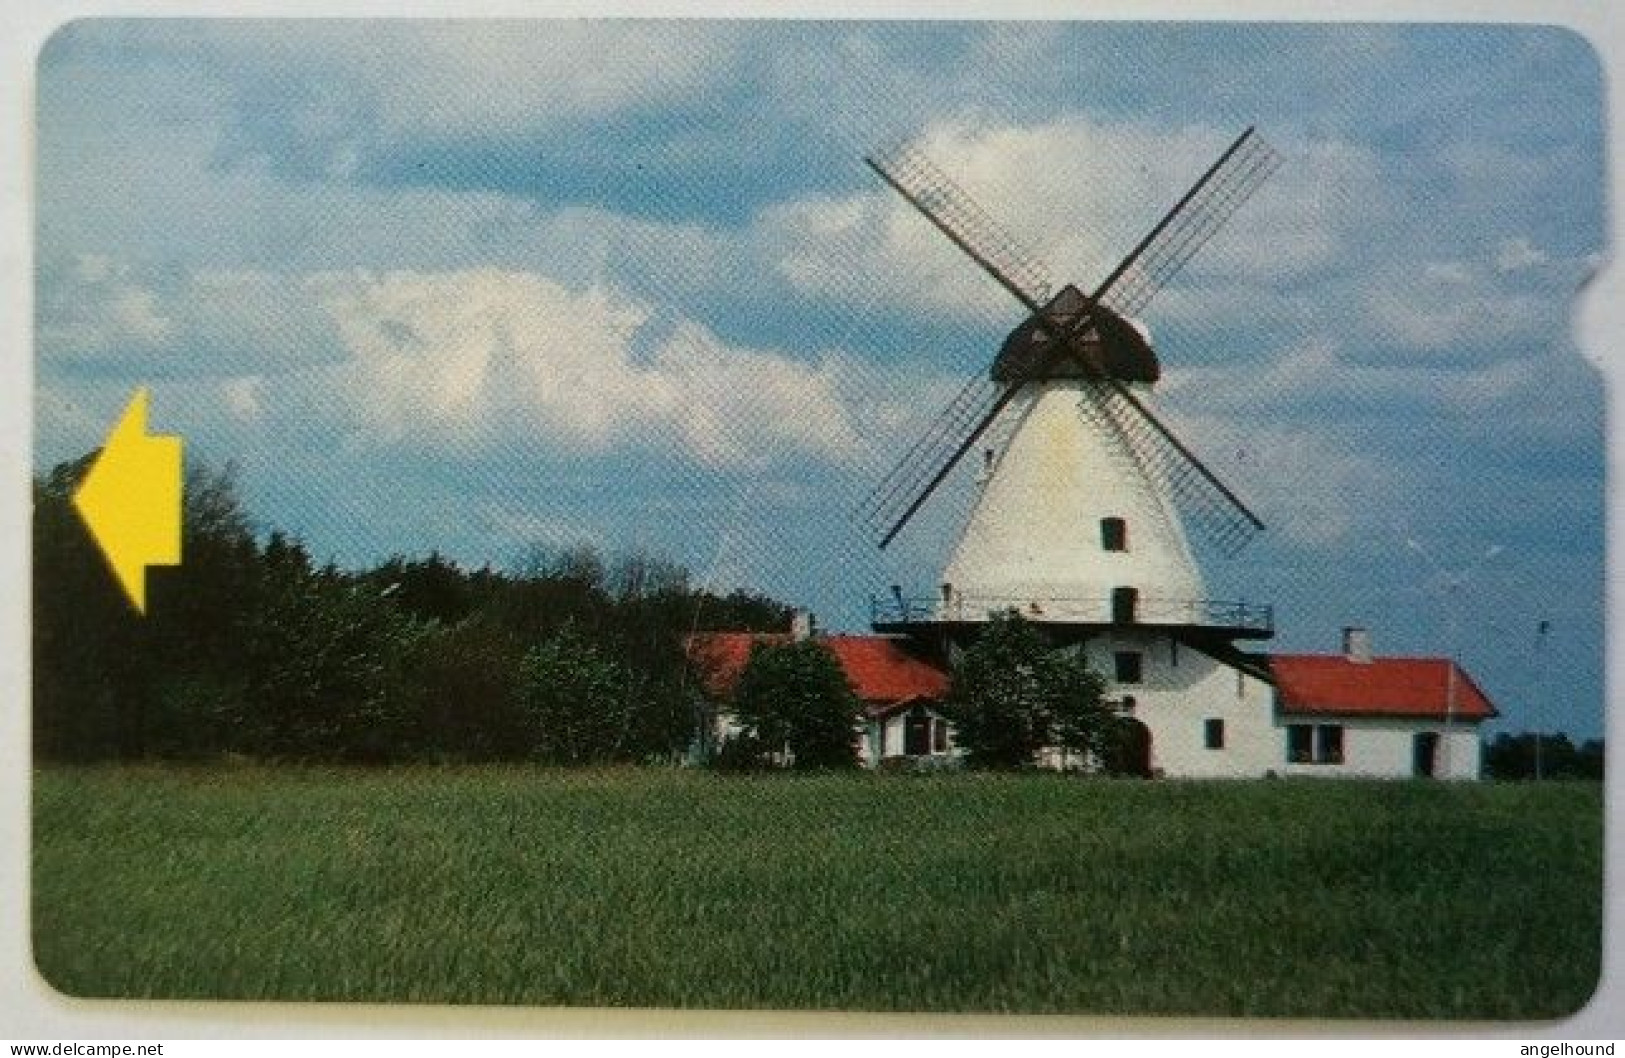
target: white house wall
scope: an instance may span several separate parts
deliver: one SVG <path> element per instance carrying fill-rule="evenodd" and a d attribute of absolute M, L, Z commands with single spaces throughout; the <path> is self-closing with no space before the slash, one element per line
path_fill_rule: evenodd
<path fill-rule="evenodd" d="M 1282 745 L 1284 754 L 1286 723 L 1340 724 L 1344 729 L 1344 756 L 1341 764 L 1316 764 L 1290 763 L 1277 767 L 1280 774 L 1331 777 L 1392 778 L 1413 776 L 1414 740 L 1418 733 L 1432 732 L 1441 736 L 1436 758 L 1435 778 L 1476 779 L 1480 776 L 1481 741 L 1477 723 L 1459 723 L 1451 725 L 1448 740 L 1444 738 L 1445 726 L 1442 722 L 1388 718 L 1353 718 L 1288 716 L 1282 718 Z"/>
<path fill-rule="evenodd" d="M 1122 650 L 1141 654 L 1142 678 L 1138 684 L 1109 683 L 1108 696 L 1114 700 L 1130 694 L 1136 701 L 1131 715 L 1151 731 L 1151 767 L 1170 777 L 1257 777 L 1284 760 L 1284 736 L 1273 724 L 1273 688 L 1166 636 L 1153 633 L 1126 630 L 1095 637 L 1086 646 L 1086 657 L 1092 669 L 1110 678 L 1115 672 L 1115 654 Z M 1211 751 L 1204 746 L 1206 720 L 1219 718 L 1224 724 L 1224 748 Z"/>
<path fill-rule="evenodd" d="M 899 713 L 886 718 L 881 727 L 882 740 L 881 749 L 882 758 L 904 754 L 904 740 L 905 714 Z"/>
<path fill-rule="evenodd" d="M 1440 778 L 1475 779 L 1480 775 L 1480 736 L 1477 723 L 1456 722 L 1446 738 L 1443 722 L 1385 718 L 1356 718 L 1277 715 L 1274 687 L 1158 633 L 1128 629 L 1095 637 L 1084 647 L 1090 666 L 1109 678 L 1115 673 L 1115 653 L 1133 650 L 1141 655 L 1141 682 L 1133 684 L 1108 683 L 1108 698 L 1134 697 L 1133 715 L 1151 731 L 1151 769 L 1168 777 L 1205 778 L 1260 777 L 1270 772 L 1285 776 L 1406 778 L 1413 776 L 1415 735 L 1432 731 L 1440 736 L 1435 775 Z M 1288 761 L 1288 724 L 1339 725 L 1344 729 L 1342 763 L 1293 763 Z M 1223 748 L 1206 748 L 1206 720 L 1223 720 Z"/>

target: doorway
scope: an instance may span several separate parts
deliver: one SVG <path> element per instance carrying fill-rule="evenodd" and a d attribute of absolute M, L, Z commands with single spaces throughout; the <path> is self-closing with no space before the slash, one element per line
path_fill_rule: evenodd
<path fill-rule="evenodd" d="M 932 719 L 929 713 L 922 707 L 917 706 L 904 717 L 904 754 L 911 757 L 931 755 L 932 751 Z"/>
<path fill-rule="evenodd" d="M 1152 775 L 1151 760 L 1152 738 L 1150 730 L 1144 722 L 1131 717 L 1119 717 L 1113 725 L 1112 735 L 1107 752 L 1106 771 L 1112 775 L 1148 778 Z"/>
<path fill-rule="evenodd" d="M 1437 732 L 1418 732 L 1413 739 L 1413 776 L 1419 778 L 1434 778 L 1436 773 L 1439 737 Z"/>
<path fill-rule="evenodd" d="M 1138 590 L 1133 587 L 1115 587 L 1111 594 L 1111 619 L 1114 624 L 1135 624 L 1138 596 Z"/>

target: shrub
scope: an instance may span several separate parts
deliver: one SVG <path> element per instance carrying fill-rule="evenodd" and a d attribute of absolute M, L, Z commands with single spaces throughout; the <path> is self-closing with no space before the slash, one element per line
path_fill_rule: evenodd
<path fill-rule="evenodd" d="M 857 766 L 856 738 L 859 703 L 834 655 L 815 639 L 781 644 L 755 644 L 735 690 L 735 713 L 742 728 L 755 741 L 759 752 L 777 763 L 799 769 L 848 768 Z"/>
<path fill-rule="evenodd" d="M 551 638 L 527 652 L 520 667 L 519 694 L 525 743 L 534 757 L 547 762 L 577 764 L 623 759 L 629 726 L 631 679 L 625 667 L 600 652 L 573 624 L 566 624 Z"/>
<path fill-rule="evenodd" d="M 1111 717 L 1102 700 L 1104 684 L 1076 652 L 1054 650 L 1036 627 L 1013 612 L 993 617 L 955 667 L 944 711 L 955 724 L 955 741 L 965 752 L 966 764 L 979 768 L 1016 769 L 1035 765 L 1042 750 L 1054 747 L 1097 762 L 1105 749 Z"/>

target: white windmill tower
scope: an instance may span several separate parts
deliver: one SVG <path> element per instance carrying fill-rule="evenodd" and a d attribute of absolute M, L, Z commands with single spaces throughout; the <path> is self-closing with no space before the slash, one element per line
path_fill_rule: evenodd
<path fill-rule="evenodd" d="M 885 548 L 957 465 L 972 451 L 979 470 L 975 502 L 934 594 L 911 600 L 899 589 L 875 604 L 874 625 L 879 632 L 905 632 L 924 640 L 963 642 L 993 613 L 1013 609 L 1046 628 L 1058 642 L 1094 642 L 1107 648 L 1133 642 L 1145 650 L 1165 642 L 1171 657 L 1182 643 L 1245 674 L 1251 663 L 1232 643 L 1273 633 L 1270 608 L 1210 600 L 1185 534 L 1187 521 L 1232 555 L 1264 525 L 1152 411 L 1149 392 L 1162 370 L 1145 331 L 1131 320 L 1276 168 L 1280 157 L 1250 128 L 1237 139 L 1091 294 L 1069 284 L 1053 295 L 1044 274 L 953 182 L 912 149 L 866 160 L 872 169 L 1022 304 L 1029 317 L 1009 335 L 987 374 L 974 376 L 866 500 L 860 512 Z"/>

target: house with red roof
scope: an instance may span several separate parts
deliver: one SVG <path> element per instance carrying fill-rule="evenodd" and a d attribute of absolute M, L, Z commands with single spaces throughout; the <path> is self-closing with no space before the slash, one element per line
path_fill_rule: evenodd
<path fill-rule="evenodd" d="M 950 724 L 936 708 L 948 693 L 947 669 L 920 654 L 906 637 L 836 634 L 817 637 L 841 666 L 862 706 L 863 735 L 858 746 L 861 761 L 872 766 L 887 758 L 950 758 L 953 754 Z M 772 634 L 740 632 L 696 633 L 687 640 L 687 651 L 706 690 L 714 699 L 727 701 L 755 645 L 789 642 L 794 636 L 810 634 L 810 628 L 799 632 Z M 735 732 L 724 711 L 712 738 L 725 739 Z"/>
<path fill-rule="evenodd" d="M 1124 642 L 1108 639 L 1082 645 L 1093 666 L 1109 677 L 1107 695 L 1138 740 L 1138 772 L 1167 777 L 1263 777 L 1269 775 L 1471 779 L 1480 776 L 1481 724 L 1499 714 L 1487 695 L 1457 663 L 1446 658 L 1374 656 L 1365 629 L 1344 629 L 1342 650 L 1335 654 L 1252 654 L 1221 650 L 1181 665 L 1182 646 L 1170 644 L 1163 655 L 1128 666 L 1122 660 Z M 939 710 L 950 685 L 947 667 L 904 635 L 821 635 L 864 706 L 860 757 L 871 767 L 891 759 L 946 762 L 956 757 L 952 727 Z M 688 652 L 708 693 L 725 702 L 756 643 L 786 642 L 809 629 L 794 633 L 704 633 L 689 637 Z M 716 737 L 731 735 L 725 719 Z"/>
<path fill-rule="evenodd" d="M 1271 656 L 1277 725 L 1285 732 L 1285 772 L 1326 772 L 1353 775 L 1476 778 L 1480 775 L 1481 725 L 1499 714 L 1485 693 L 1453 659 L 1372 656 L 1364 629 L 1345 629 L 1345 651 L 1334 655 L 1279 654 Z"/>

